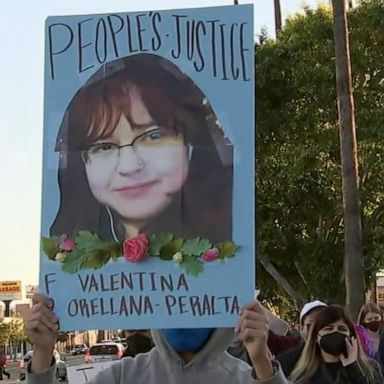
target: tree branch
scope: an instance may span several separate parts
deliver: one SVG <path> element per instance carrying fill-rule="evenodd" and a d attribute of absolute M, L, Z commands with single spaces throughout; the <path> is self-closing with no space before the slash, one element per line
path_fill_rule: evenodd
<path fill-rule="evenodd" d="M 294 302 L 296 307 L 300 308 L 302 304 L 305 300 L 280 273 L 271 262 L 268 257 L 264 256 L 259 256 L 258 259 L 260 263 L 265 269 L 274 279 L 288 295 L 290 295 Z"/>

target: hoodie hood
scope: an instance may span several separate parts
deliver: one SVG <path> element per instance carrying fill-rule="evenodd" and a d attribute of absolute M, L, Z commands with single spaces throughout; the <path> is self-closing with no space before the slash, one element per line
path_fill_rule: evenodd
<path fill-rule="evenodd" d="M 176 361 L 181 362 L 186 365 L 196 364 L 200 364 L 204 362 L 212 362 L 218 360 L 231 344 L 235 336 L 233 328 L 217 328 L 212 333 L 208 340 L 202 349 L 195 354 L 194 358 L 189 363 L 185 364 L 183 360 L 180 356 L 170 345 L 160 330 L 152 330 L 151 333 L 155 344 L 161 356 L 163 356 L 166 361 Z"/>

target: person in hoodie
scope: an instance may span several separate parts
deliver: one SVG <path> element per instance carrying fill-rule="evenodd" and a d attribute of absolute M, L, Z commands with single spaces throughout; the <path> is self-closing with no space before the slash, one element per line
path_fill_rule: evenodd
<path fill-rule="evenodd" d="M 244 306 L 240 312 L 240 318 L 235 329 L 229 328 L 165 329 L 152 331 L 152 335 L 155 346 L 151 351 L 145 354 L 140 354 L 134 358 L 125 358 L 103 370 L 89 384 L 190 384 L 194 383 L 205 384 L 255 384 L 259 383 L 278 384 L 285 384 L 289 383 L 281 371 L 278 363 L 272 361 L 267 347 L 268 321 L 262 306 L 255 301 Z M 53 302 L 47 297 L 40 295 L 36 295 L 33 300 L 33 305 L 26 319 L 25 327 L 29 340 L 33 345 L 33 357 L 27 368 L 27 379 L 26 384 L 54 384 L 55 369 L 52 355 L 58 332 L 58 320 L 52 311 Z M 241 335 L 251 360 L 253 367 L 238 359 L 229 355 L 226 351 L 234 337 L 234 331 Z"/>

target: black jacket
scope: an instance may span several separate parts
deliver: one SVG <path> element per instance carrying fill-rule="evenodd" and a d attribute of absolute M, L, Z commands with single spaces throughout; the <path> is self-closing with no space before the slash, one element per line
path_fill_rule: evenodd
<path fill-rule="evenodd" d="M 286 377 L 289 377 L 296 365 L 300 357 L 304 347 L 304 343 L 302 343 L 297 346 L 291 349 L 276 356 L 276 361 L 277 359 L 280 363 L 281 367 Z"/>
<path fill-rule="evenodd" d="M 341 364 L 337 370 L 337 377 L 333 378 L 325 364 L 322 364 L 317 371 L 313 378 L 304 384 L 383 384 L 384 380 L 377 362 L 370 360 L 370 362 L 374 368 L 375 372 L 375 376 L 372 380 L 367 378 L 357 362 L 356 362 L 345 367 Z"/>

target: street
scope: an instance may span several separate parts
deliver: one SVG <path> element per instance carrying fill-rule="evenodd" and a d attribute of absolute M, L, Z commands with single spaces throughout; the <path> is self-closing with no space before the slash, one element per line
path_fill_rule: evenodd
<path fill-rule="evenodd" d="M 19 380 L 19 361 L 14 362 L 12 361 L 8 361 L 7 370 L 11 375 L 11 378 L 8 380 L 5 376 L 3 382 L 5 384 L 17 384 L 24 383 Z M 67 367 L 70 366 L 74 366 L 84 364 L 84 355 L 81 355 L 73 356 L 69 354 L 61 354 L 62 357 L 65 358 Z M 62 382 L 61 383 L 65 384 L 68 382 Z"/>

